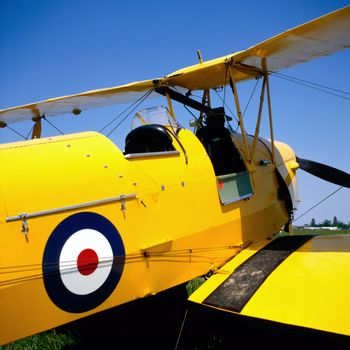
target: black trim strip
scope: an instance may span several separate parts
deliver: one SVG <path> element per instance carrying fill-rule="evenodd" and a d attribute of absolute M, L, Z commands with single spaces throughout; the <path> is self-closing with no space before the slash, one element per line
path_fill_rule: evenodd
<path fill-rule="evenodd" d="M 268 244 L 243 263 L 213 292 L 202 302 L 205 304 L 240 313 L 246 304 L 267 278 L 277 267 L 281 263 L 292 253 L 299 248 L 313 236 L 311 235 L 302 235 L 298 236 L 286 236 L 277 238 Z"/>

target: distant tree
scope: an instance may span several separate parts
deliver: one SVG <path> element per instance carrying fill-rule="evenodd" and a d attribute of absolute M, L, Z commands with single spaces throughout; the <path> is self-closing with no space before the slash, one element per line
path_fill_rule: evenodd
<path fill-rule="evenodd" d="M 310 224 L 311 227 L 315 227 L 316 225 L 315 219 L 313 217 Z"/>
<path fill-rule="evenodd" d="M 344 230 L 347 229 L 348 229 L 348 225 L 340 221 L 337 222 L 337 227 Z"/>
<path fill-rule="evenodd" d="M 330 227 L 332 223 L 330 220 L 327 219 L 323 221 L 320 225 L 324 227 Z"/>
<path fill-rule="evenodd" d="M 334 216 L 332 226 L 337 226 L 338 225 L 338 221 L 336 216 Z"/>

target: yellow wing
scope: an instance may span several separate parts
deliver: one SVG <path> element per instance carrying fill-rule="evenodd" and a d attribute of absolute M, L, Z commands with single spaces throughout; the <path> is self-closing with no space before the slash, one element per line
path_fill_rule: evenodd
<path fill-rule="evenodd" d="M 348 272 L 350 268 L 350 235 L 318 236 L 296 236 L 280 237 L 267 244 L 260 242 L 245 249 L 220 269 L 219 273 L 215 274 L 190 296 L 190 300 L 198 303 L 247 316 L 253 317 L 345 335 L 350 335 L 350 304 L 344 302 L 350 294 L 350 278 Z"/>
<path fill-rule="evenodd" d="M 266 58 L 268 71 L 275 71 L 309 61 L 315 58 L 333 53 L 340 50 L 350 47 L 350 6 L 338 10 L 302 25 L 289 30 L 267 40 L 243 51 L 229 55 L 189 67 L 174 72 L 168 76 L 169 83 L 188 88 L 189 90 L 206 89 L 222 86 L 228 83 L 225 63 L 230 60 L 234 63 L 257 67 L 260 71 L 262 68 L 262 59 Z M 249 79 L 256 76 L 253 71 L 237 70 L 235 73 L 235 80 L 238 81 Z"/>
<path fill-rule="evenodd" d="M 168 75 L 161 79 L 154 79 L 103 89 L 90 91 L 68 96 L 61 97 L 22 106 L 0 110 L 0 127 L 12 123 L 44 116 L 48 117 L 66 113 L 78 113 L 82 110 L 132 101 L 143 97 L 148 91 L 152 91 L 156 85 L 169 85 L 181 87 L 189 90 L 208 89 L 228 84 L 227 65 L 228 61 L 235 65 L 235 81 L 240 81 L 253 78 L 261 73 L 262 59 L 266 58 L 268 70 L 274 71 L 300 63 L 350 47 L 350 6 L 341 9 L 278 35 L 246 50 L 181 69 Z M 243 68 L 244 65 L 257 67 L 257 71 Z"/>
<path fill-rule="evenodd" d="M 152 80 L 145 80 L 147 81 L 135 82 L 124 85 L 109 88 L 94 90 L 72 95 L 60 97 L 8 109 L 0 110 L 0 127 L 12 123 L 33 119 L 44 116 L 47 117 L 68 113 L 78 114 L 83 110 L 84 110 L 126 102 L 140 98 L 148 91 L 153 89 L 153 84 Z"/>

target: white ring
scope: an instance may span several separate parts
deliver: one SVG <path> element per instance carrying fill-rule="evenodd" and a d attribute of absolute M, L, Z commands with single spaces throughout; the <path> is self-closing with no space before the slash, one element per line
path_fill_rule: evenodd
<path fill-rule="evenodd" d="M 71 235 L 62 248 L 59 259 L 59 270 L 62 281 L 66 288 L 71 292 L 78 295 L 86 295 L 91 293 L 101 287 L 108 277 L 113 264 L 113 252 L 110 243 L 104 235 L 98 231 L 91 229 L 82 229 Z M 98 255 L 98 265 L 95 271 L 88 275 L 84 275 L 79 272 L 77 265 L 78 256 L 84 249 L 92 249 Z"/>

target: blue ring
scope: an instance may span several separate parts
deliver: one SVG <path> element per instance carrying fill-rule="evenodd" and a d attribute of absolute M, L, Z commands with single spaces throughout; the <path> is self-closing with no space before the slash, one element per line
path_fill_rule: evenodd
<path fill-rule="evenodd" d="M 73 313 L 80 313 L 88 311 L 96 307 L 105 301 L 109 297 L 116 287 L 121 277 L 124 268 L 125 258 L 125 251 L 122 239 L 116 227 L 107 219 L 103 216 L 92 212 L 82 212 L 70 216 L 63 220 L 54 230 L 47 241 L 43 256 L 43 261 L 42 265 L 44 285 L 48 295 L 55 304 L 63 310 Z M 59 268 L 59 259 L 62 248 L 68 239 L 76 232 L 84 229 L 92 229 L 101 233 L 108 241 L 112 249 L 114 258 L 111 270 L 105 282 L 97 289 L 93 292 L 85 295 L 80 295 L 73 293 L 67 289 L 62 280 Z"/>

